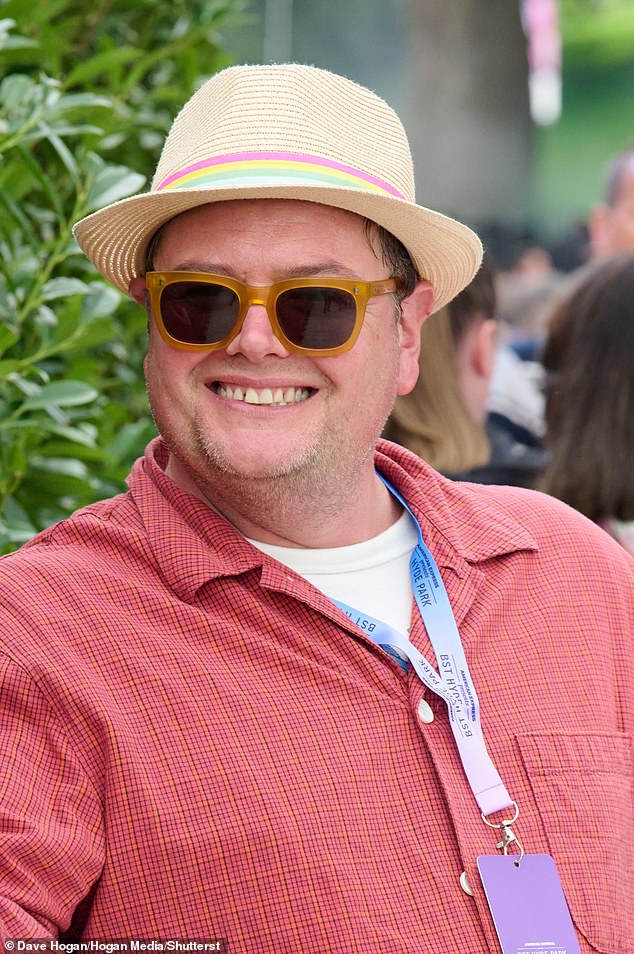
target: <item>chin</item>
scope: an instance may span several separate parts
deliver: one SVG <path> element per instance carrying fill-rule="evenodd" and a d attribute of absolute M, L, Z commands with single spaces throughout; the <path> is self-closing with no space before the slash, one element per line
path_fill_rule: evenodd
<path fill-rule="evenodd" d="M 196 469 L 210 477 L 217 475 L 238 480 L 270 480 L 288 477 L 302 472 L 309 466 L 309 462 L 314 455 L 307 453 L 296 453 L 289 457 L 287 443 L 284 449 L 285 453 L 274 454 L 269 447 L 266 453 L 257 454 L 252 452 L 243 454 L 236 453 L 236 449 L 220 447 L 206 440 L 201 447 L 202 454 L 197 455 Z"/>

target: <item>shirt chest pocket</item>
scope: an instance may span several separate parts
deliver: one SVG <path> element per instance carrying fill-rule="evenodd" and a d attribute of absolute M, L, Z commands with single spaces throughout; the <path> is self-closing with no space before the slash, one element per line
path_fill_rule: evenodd
<path fill-rule="evenodd" d="M 632 755 L 631 738 L 617 733 L 589 735 L 518 735 L 517 741 L 547 838 L 550 851 L 555 860 L 574 923 L 594 950 L 608 954 L 634 954 L 634 801 L 632 789 Z"/>

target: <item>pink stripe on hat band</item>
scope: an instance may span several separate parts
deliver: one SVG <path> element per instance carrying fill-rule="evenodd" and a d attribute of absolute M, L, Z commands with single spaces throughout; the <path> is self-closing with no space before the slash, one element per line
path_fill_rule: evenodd
<path fill-rule="evenodd" d="M 291 162 L 313 166 L 329 168 L 349 174 L 376 186 L 400 199 L 404 199 L 403 195 L 387 182 L 353 167 L 332 160 L 305 154 L 298 154 L 279 152 L 248 152 L 211 157 L 199 161 L 181 169 L 165 178 L 158 186 L 156 192 L 166 188 L 172 183 L 186 175 L 202 169 L 225 164 L 248 165 L 256 163 L 277 162 Z"/>

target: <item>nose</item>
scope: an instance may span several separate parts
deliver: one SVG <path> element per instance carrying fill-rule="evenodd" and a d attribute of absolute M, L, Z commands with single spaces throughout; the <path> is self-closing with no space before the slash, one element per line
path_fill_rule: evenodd
<path fill-rule="evenodd" d="M 263 304 L 255 304 L 251 303 L 239 332 L 226 348 L 226 353 L 232 356 L 241 354 L 252 362 L 257 362 L 270 355 L 281 357 L 287 357 L 290 353 L 275 335 L 268 316 L 266 308 Z"/>

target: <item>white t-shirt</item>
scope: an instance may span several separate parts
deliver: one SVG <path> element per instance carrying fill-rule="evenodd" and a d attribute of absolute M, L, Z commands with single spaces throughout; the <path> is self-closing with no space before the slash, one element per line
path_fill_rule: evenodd
<path fill-rule="evenodd" d="M 410 556 L 417 542 L 417 530 L 411 517 L 405 510 L 401 517 L 388 529 L 372 539 L 356 544 L 335 548 L 286 548 L 250 540 L 257 548 L 294 570 L 327 595 L 384 622 L 407 636 L 410 628 L 413 594 L 409 565 Z"/>

